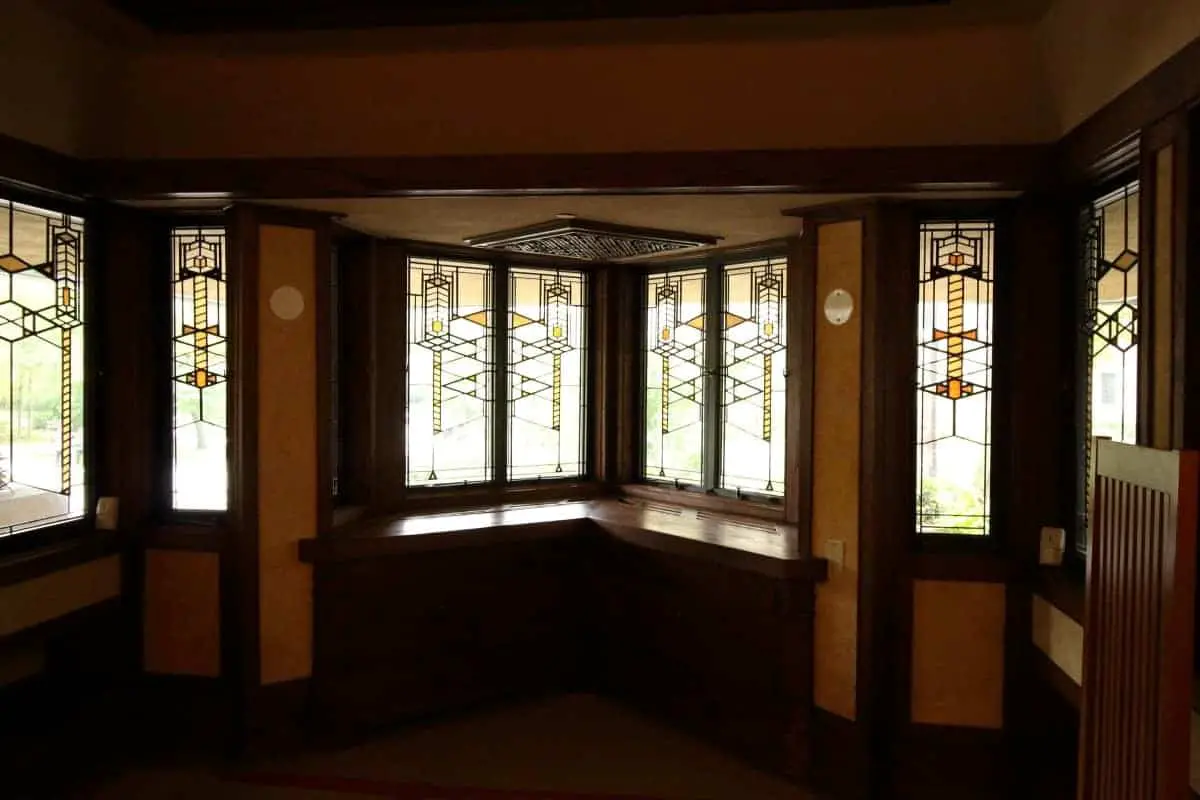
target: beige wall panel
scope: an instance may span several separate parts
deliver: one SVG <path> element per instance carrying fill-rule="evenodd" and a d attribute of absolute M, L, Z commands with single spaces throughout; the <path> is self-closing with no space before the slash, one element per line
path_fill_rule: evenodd
<path fill-rule="evenodd" d="M 221 662 L 220 635 L 220 556 L 215 553 L 156 550 L 148 550 L 146 554 L 145 578 L 143 656 L 145 669 L 148 673 L 219 677 Z"/>
<path fill-rule="evenodd" d="M 1006 587 L 1002 584 L 918 580 L 914 582 L 912 692 L 912 720 L 917 723 L 997 729 L 1003 727 L 1005 607 Z"/>
<path fill-rule="evenodd" d="M 1160 449 L 1171 449 L 1174 445 L 1173 431 L 1174 321 L 1174 146 L 1169 146 L 1157 152 L 1155 167 L 1156 172 L 1154 229 L 1153 276 L 1154 303 L 1151 320 L 1154 330 L 1151 339 L 1153 343 L 1153 445 Z"/>
<path fill-rule="evenodd" d="M 1059 133 L 1065 133 L 1078 125 L 1200 35 L 1200 3 L 1193 0 L 1056 0 L 1040 24 L 1038 32 L 1049 82 L 1059 114 Z"/>
<path fill-rule="evenodd" d="M 1013 25 L 880 31 L 819 37 L 807 35 L 801 22 L 791 19 L 792 30 L 739 38 L 716 30 L 702 40 L 560 44 L 553 40 L 504 48 L 476 40 L 438 47 L 409 44 L 397 51 L 319 52 L 303 55 L 266 44 L 250 52 L 227 46 L 216 53 L 181 47 L 135 55 L 102 154 L 113 156 L 359 156 L 619 152 L 732 149 L 1024 143 L 1052 139 L 1054 123 L 1031 29 Z M 526 89 L 555 102 L 513 102 Z"/>
<path fill-rule="evenodd" d="M 862 316 L 857 313 L 843 326 L 831 326 L 820 315 L 816 324 L 812 532 L 814 555 L 824 556 L 828 541 L 844 542 L 845 565 L 831 566 L 830 580 L 818 586 L 815 618 L 814 677 L 815 702 L 819 707 L 849 719 L 856 717 L 856 669 L 857 647 L 861 375 Z M 857 220 L 823 225 L 817 228 L 817 298 L 836 288 L 846 289 L 858 302 L 861 297 L 863 258 L 863 223 Z"/>
<path fill-rule="evenodd" d="M 119 597 L 121 586 L 121 564 L 118 556 L 111 556 L 0 589 L 0 636 L 5 636 L 104 601 Z"/>
<path fill-rule="evenodd" d="M 1080 624 L 1038 595 L 1034 595 L 1032 607 L 1033 621 L 1033 641 L 1057 666 L 1077 684 L 1082 684 L 1084 628 Z"/>
<path fill-rule="evenodd" d="M 258 429 L 259 463 L 258 486 L 259 491 L 261 679 L 266 684 L 306 677 L 311 674 L 312 648 L 312 569 L 298 560 L 298 541 L 317 536 L 318 516 L 318 482 L 317 359 L 315 311 L 316 234 L 312 229 L 264 224 L 259 231 L 259 408 Z M 304 310 L 297 319 L 287 321 L 275 316 L 270 307 L 271 294 L 279 287 L 295 287 L 304 298 Z"/>

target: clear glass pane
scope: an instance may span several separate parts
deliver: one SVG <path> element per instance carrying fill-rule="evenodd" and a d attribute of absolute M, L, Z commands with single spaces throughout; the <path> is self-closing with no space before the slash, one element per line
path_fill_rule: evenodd
<path fill-rule="evenodd" d="M 1094 287 L 1090 312 L 1092 385 L 1089 422 L 1090 434 L 1128 443 L 1136 443 L 1138 379 L 1137 374 L 1139 327 L 1138 295 L 1139 247 L 1139 188 L 1133 183 L 1099 200 L 1093 207 L 1094 235 L 1096 239 L 1091 281 Z"/>
<path fill-rule="evenodd" d="M 721 320 L 723 383 L 722 410 L 722 488 L 782 496 L 784 492 L 786 389 L 786 259 L 773 259 L 729 266 L 724 269 L 724 306 Z"/>
<path fill-rule="evenodd" d="M 84 393 L 84 221 L 79 218 L 0 200 L 0 536 L 86 513 L 83 447 Z"/>
<path fill-rule="evenodd" d="M 586 276 L 580 273 L 512 268 L 509 275 L 509 312 L 508 316 L 509 480 L 577 477 L 585 472 L 585 448 L 586 413 L 585 374 L 587 334 Z"/>
<path fill-rule="evenodd" d="M 993 318 L 994 226 L 990 221 L 924 223 L 921 228 L 917 396 L 917 530 L 922 533 L 970 534 L 983 535 L 989 533 Z"/>
<path fill-rule="evenodd" d="M 645 422 L 646 428 L 645 477 L 652 480 L 676 480 L 692 484 L 703 484 L 703 427 L 706 306 L 706 275 L 703 269 L 650 274 L 647 278 L 647 313 Z"/>
<path fill-rule="evenodd" d="M 408 356 L 407 483 L 411 486 L 482 483 L 492 479 L 491 441 L 494 389 L 495 316 L 493 312 L 493 270 L 486 264 L 437 259 L 412 258 L 409 262 L 408 304 Z"/>
<path fill-rule="evenodd" d="M 172 331 L 173 340 L 172 407 L 172 507 L 178 510 L 224 511 L 228 506 L 227 417 L 228 381 L 228 326 L 226 236 L 223 227 L 191 227 L 172 230 Z"/>

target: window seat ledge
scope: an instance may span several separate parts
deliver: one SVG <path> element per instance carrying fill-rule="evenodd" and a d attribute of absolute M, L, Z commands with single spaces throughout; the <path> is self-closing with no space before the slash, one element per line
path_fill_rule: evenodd
<path fill-rule="evenodd" d="M 801 552 L 797 527 L 754 520 L 741 521 L 703 517 L 682 510 L 679 514 L 615 500 L 596 500 L 495 507 L 456 513 L 418 515 L 361 522 L 341 527 L 329 536 L 299 542 L 300 559 L 308 563 L 337 562 L 431 551 L 600 534 L 636 546 L 717 562 L 730 567 L 762 573 L 778 578 L 823 581 L 827 574 L 827 563 Z"/>
<path fill-rule="evenodd" d="M 117 531 L 93 531 L 78 537 L 14 554 L 0 558 L 0 587 L 9 586 L 31 580 L 92 561 L 102 559 L 119 552 L 122 539 Z"/>

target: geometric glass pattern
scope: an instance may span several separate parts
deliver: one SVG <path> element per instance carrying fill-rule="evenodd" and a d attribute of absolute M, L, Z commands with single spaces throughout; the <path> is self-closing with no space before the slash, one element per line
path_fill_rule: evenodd
<path fill-rule="evenodd" d="M 1083 396 L 1079 446 L 1080 474 L 1076 547 L 1085 549 L 1091 489 L 1091 458 L 1093 437 L 1104 437 L 1130 444 L 1136 444 L 1138 415 L 1139 275 L 1139 213 L 1140 185 L 1135 180 L 1089 204 L 1081 219 L 1081 249 L 1085 300 L 1081 334 L 1081 385 Z"/>
<path fill-rule="evenodd" d="M 723 384 L 721 453 L 723 462 L 720 488 L 780 496 L 784 494 L 784 456 L 786 392 L 786 259 L 771 259 L 727 266 L 723 269 L 722 349 Z"/>
<path fill-rule="evenodd" d="M 84 395 L 84 222 L 81 218 L 0 200 L 0 412 L 0 531 L 6 534 L 85 513 L 83 445 Z"/>
<path fill-rule="evenodd" d="M 486 264 L 446 259 L 413 257 L 409 259 L 407 385 L 408 389 L 407 484 L 413 486 L 484 483 L 493 479 L 492 439 L 495 371 L 495 334 L 493 268 Z"/>
<path fill-rule="evenodd" d="M 509 270 L 508 347 L 508 476 L 510 481 L 577 477 L 584 473 L 586 416 L 585 384 L 587 305 L 586 274 L 572 272 L 513 268 Z"/>
<path fill-rule="evenodd" d="M 704 443 L 703 426 L 706 374 L 706 312 L 707 272 L 704 268 L 651 274 L 647 275 L 645 432 L 644 475 L 648 480 L 665 480 L 695 485 L 704 483 Z"/>
<path fill-rule="evenodd" d="M 990 518 L 990 474 L 993 331 L 994 225 L 991 221 L 924 222 L 920 229 L 920 245 L 917 401 L 917 531 L 928 534 L 988 534 Z"/>
<path fill-rule="evenodd" d="M 226 235 L 223 227 L 175 227 L 171 231 L 172 327 L 173 368 L 172 379 L 172 507 L 177 510 L 225 511 L 228 504 L 228 474 L 227 451 L 228 427 L 228 330 Z"/>

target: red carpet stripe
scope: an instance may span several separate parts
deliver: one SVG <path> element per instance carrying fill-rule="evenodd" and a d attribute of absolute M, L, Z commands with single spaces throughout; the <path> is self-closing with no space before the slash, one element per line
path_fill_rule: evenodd
<path fill-rule="evenodd" d="M 261 773 L 235 775 L 232 780 L 240 783 L 278 788 L 291 788 L 305 790 L 338 792 L 346 794 L 391 798 L 395 800 L 667 800 L 664 798 L 641 795 L 583 793 L 539 790 L 511 790 L 490 788 L 442 786 L 431 784 L 316 775 Z"/>

